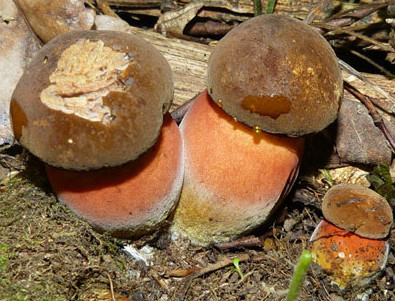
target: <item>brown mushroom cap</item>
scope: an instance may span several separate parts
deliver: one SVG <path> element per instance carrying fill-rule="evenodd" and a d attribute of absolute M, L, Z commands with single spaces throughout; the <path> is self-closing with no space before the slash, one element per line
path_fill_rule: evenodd
<path fill-rule="evenodd" d="M 389 233 L 393 220 L 393 216 L 391 208 L 385 198 L 372 190 L 356 184 L 339 184 L 328 190 L 323 199 L 322 208 L 324 218 L 338 227 L 353 232 L 358 235 L 369 238 L 373 238 L 377 239 L 386 237 Z"/>
<path fill-rule="evenodd" d="M 304 138 L 294 138 L 261 132 L 257 133 L 241 123 L 236 122 L 228 115 L 216 106 L 205 91 L 196 100 L 183 119 L 180 127 L 185 147 L 185 170 L 184 181 L 179 204 L 174 215 L 172 231 L 187 236 L 194 245 L 208 245 L 229 240 L 248 232 L 264 223 L 282 201 L 290 190 L 297 176 L 304 147 Z"/>
<path fill-rule="evenodd" d="M 120 32 L 104 31 L 77 31 L 56 37 L 44 46 L 35 58 L 30 63 L 12 95 L 11 110 L 12 123 L 15 136 L 23 146 L 45 162 L 51 165 L 68 169 L 84 170 L 119 165 L 135 159 L 154 144 L 160 132 L 163 120 L 163 114 L 169 109 L 173 96 L 173 86 L 171 69 L 164 57 L 149 43 L 134 35 Z"/>
<path fill-rule="evenodd" d="M 183 180 L 183 144 L 178 125 L 171 119 L 170 114 L 166 114 L 160 136 L 154 146 L 136 160 L 121 166 L 90 171 L 74 171 L 46 166 L 48 179 L 59 200 L 70 208 L 74 213 L 88 222 L 97 231 L 106 232 L 119 237 L 128 237 L 142 234 L 152 230 L 160 224 L 174 207 L 178 200 Z"/>
<path fill-rule="evenodd" d="M 342 79 L 340 69 L 334 52 L 324 38 L 310 26 L 298 20 L 284 16 L 276 15 L 261 15 L 245 22 L 233 29 L 221 40 L 213 51 L 209 59 L 207 84 L 209 93 L 213 100 L 222 106 L 223 110 L 241 122 L 251 127 L 258 127 L 268 132 L 286 134 L 290 136 L 297 136 L 322 130 L 336 119 L 342 94 Z"/>

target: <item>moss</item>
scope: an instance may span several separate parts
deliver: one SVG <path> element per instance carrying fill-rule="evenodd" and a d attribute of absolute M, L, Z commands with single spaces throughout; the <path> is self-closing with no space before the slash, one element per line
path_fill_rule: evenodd
<path fill-rule="evenodd" d="M 41 164 L 34 160 L 30 160 L 26 169 L 13 178 L 3 181 L 3 187 L 0 196 L 0 300 L 76 300 L 81 292 L 109 287 L 109 281 L 107 275 L 113 275 L 115 288 L 125 284 L 129 280 L 123 271 L 131 268 L 131 263 L 126 261 L 126 256 L 121 252 L 122 243 L 114 238 L 94 232 L 89 225 L 77 218 L 64 206 L 58 202 L 51 192 Z M 126 291 L 136 284 L 124 285 Z"/>

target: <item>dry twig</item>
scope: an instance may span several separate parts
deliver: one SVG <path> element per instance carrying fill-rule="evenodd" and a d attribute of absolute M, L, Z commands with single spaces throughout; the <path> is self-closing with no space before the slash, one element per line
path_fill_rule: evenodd
<path fill-rule="evenodd" d="M 349 29 L 343 28 L 325 23 L 315 23 L 314 25 L 321 28 L 328 30 L 333 34 L 346 34 L 360 39 L 370 44 L 378 46 L 378 47 L 384 51 L 393 53 L 394 52 L 395 52 L 393 48 L 389 45 L 384 44 L 374 39 Z"/>
<path fill-rule="evenodd" d="M 380 94 L 386 98 L 389 102 L 393 104 L 393 107 L 387 112 L 391 113 L 395 113 L 394 105 L 395 107 L 395 100 L 391 95 L 375 84 L 370 80 L 364 77 L 361 73 L 356 70 L 351 66 L 342 60 L 338 59 L 339 64 L 341 68 L 350 74 L 353 75 L 362 81 L 370 86 Z M 374 102 L 374 100 L 371 101 Z"/>
<path fill-rule="evenodd" d="M 213 272 L 217 270 L 233 264 L 233 262 L 236 257 L 228 258 L 223 259 L 216 263 L 209 265 L 206 267 L 198 269 L 191 274 L 191 269 L 187 269 L 188 271 L 187 276 L 184 281 L 182 286 L 176 293 L 175 300 L 184 300 L 187 292 L 192 283 L 193 280 L 208 273 Z M 241 254 L 237 256 L 240 262 L 249 260 L 250 256 L 247 254 Z M 175 273 L 172 271 L 167 271 L 165 275 L 172 275 Z M 180 270 L 175 270 L 177 271 L 177 275 L 181 275 Z"/>
<path fill-rule="evenodd" d="M 113 282 L 109 274 L 107 273 L 106 273 L 109 280 L 110 285 L 111 301 L 116 301 L 115 296 L 113 284 Z"/>
<path fill-rule="evenodd" d="M 379 70 L 388 77 L 392 79 L 393 77 L 394 79 L 395 75 L 368 57 L 357 51 L 351 49 L 350 52 L 351 53 L 359 57 L 367 62 Z"/>

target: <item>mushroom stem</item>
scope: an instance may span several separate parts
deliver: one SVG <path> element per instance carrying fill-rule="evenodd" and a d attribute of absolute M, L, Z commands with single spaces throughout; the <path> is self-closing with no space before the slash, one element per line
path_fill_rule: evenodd
<path fill-rule="evenodd" d="M 304 146 L 304 138 L 293 138 L 254 131 L 248 127 L 236 121 L 219 108 L 210 98 L 206 90 L 196 100 L 184 118 L 180 127 L 185 146 L 185 171 L 184 184 L 179 205 L 175 213 L 172 231 L 185 235 L 191 239 L 192 243 L 199 245 L 207 245 L 230 240 L 250 231 L 262 224 L 282 201 L 290 190 L 297 176 Z"/>
<path fill-rule="evenodd" d="M 46 169 L 49 181 L 59 200 L 69 207 L 74 213 L 84 219 L 99 232 L 108 232 L 114 236 L 127 237 L 139 235 L 149 231 L 162 222 L 177 203 L 181 190 L 183 175 L 183 160 L 182 139 L 176 123 L 171 119 L 170 114 L 166 114 L 164 124 L 157 143 L 148 151 L 136 160 L 118 167 L 108 168 L 92 171 L 73 171 L 52 167 L 47 164 Z"/>

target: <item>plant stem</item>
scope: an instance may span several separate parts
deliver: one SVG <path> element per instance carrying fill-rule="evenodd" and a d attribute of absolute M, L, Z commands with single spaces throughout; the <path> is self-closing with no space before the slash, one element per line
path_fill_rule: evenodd
<path fill-rule="evenodd" d="M 254 16 L 257 16 L 262 14 L 262 4 L 261 0 L 253 0 Z"/>
<path fill-rule="evenodd" d="M 268 0 L 266 7 L 265 13 L 268 14 L 273 14 L 274 9 L 276 2 L 276 0 Z"/>
<path fill-rule="evenodd" d="M 295 268 L 293 276 L 291 282 L 286 300 L 287 301 L 294 301 L 298 298 L 300 291 L 302 285 L 309 266 L 312 258 L 310 251 L 306 250 L 304 250 L 301 255 L 298 262 L 297 266 Z"/>

